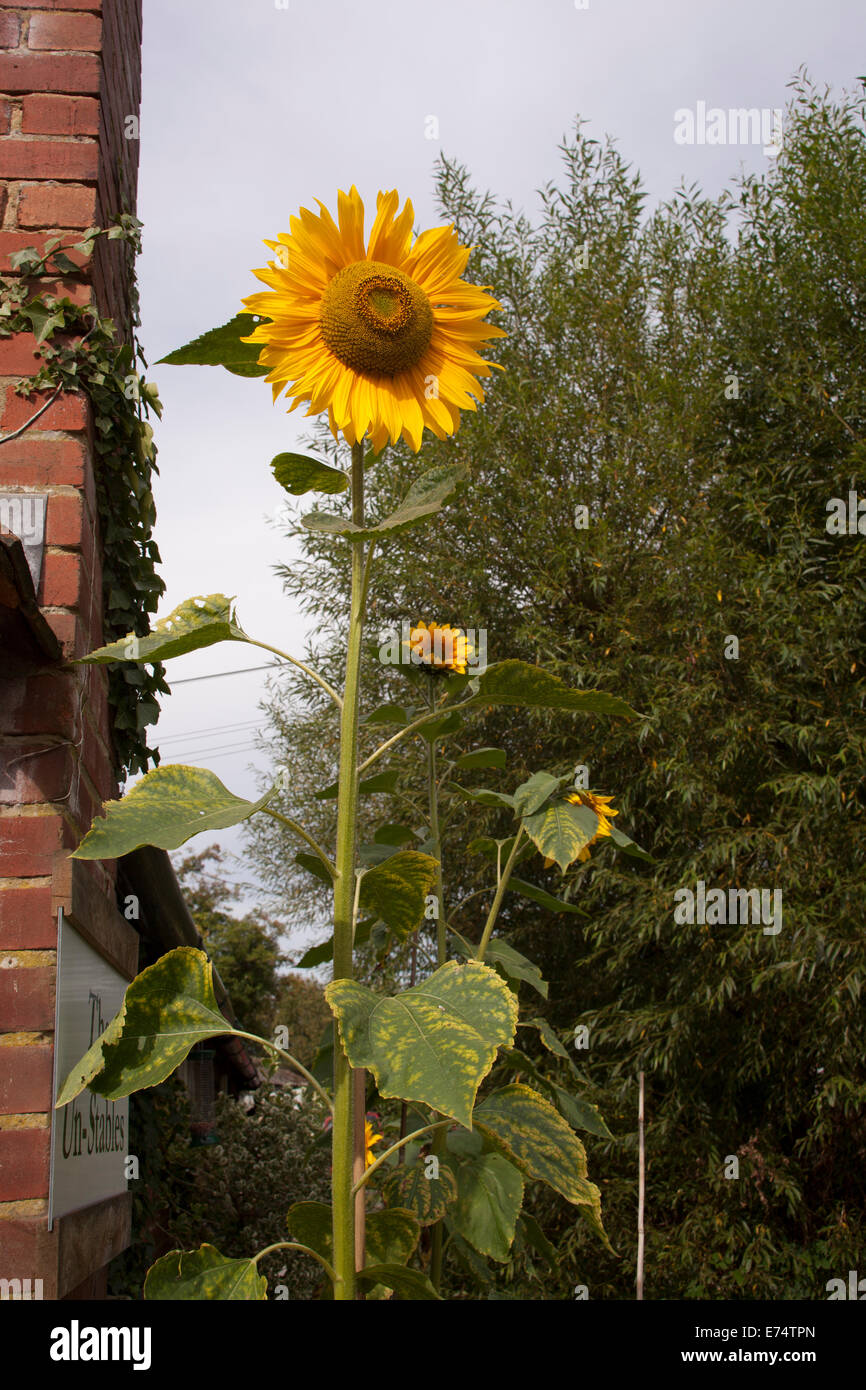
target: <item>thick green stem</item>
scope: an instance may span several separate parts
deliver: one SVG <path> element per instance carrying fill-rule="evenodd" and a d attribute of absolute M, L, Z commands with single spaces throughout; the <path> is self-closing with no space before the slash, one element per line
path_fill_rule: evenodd
<path fill-rule="evenodd" d="M 439 824 L 437 766 L 435 740 L 428 742 L 428 801 L 433 855 L 437 863 L 437 968 L 444 966 L 447 959 L 447 938 L 444 911 L 444 891 L 441 841 Z M 444 1224 L 441 1219 L 434 1225 L 431 1238 L 431 1255 L 430 1278 L 434 1288 L 439 1292 L 441 1283 L 443 1251 Z M 431 1152 L 439 1159 L 444 1154 L 446 1141 L 446 1128 L 437 1128 Z M 432 677 L 429 688 L 429 704 L 431 712 L 435 709 Z"/>
<path fill-rule="evenodd" d="M 352 542 L 351 599 L 345 682 L 341 718 L 337 838 L 335 862 L 333 979 L 352 978 L 353 969 L 353 931 L 358 771 L 357 766 L 361 649 L 366 581 L 363 542 Z M 334 1071 L 334 1113 L 332 1159 L 334 1298 L 338 1301 L 355 1299 L 355 1260 L 353 1178 L 353 1080 L 350 1066 L 335 1024 Z M 362 526 L 364 518 L 363 483 L 363 443 L 352 445 L 352 520 Z"/>

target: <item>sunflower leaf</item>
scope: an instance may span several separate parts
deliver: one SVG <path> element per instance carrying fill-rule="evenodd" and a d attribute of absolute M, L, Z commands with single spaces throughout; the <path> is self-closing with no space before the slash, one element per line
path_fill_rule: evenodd
<path fill-rule="evenodd" d="M 396 786 L 399 776 L 399 770 L 389 770 L 360 781 L 358 789 L 360 794 L 370 794 L 378 792 L 392 792 Z M 335 782 L 315 794 L 315 798 L 319 800 L 332 800 L 338 797 L 339 783 Z"/>
<path fill-rule="evenodd" d="M 334 980 L 326 987 L 325 996 L 338 1022 L 343 1043 L 352 1066 L 372 1070 L 382 1097 L 421 1102 L 471 1128 L 472 1104 L 480 1083 L 490 1070 L 498 1048 L 512 1044 L 518 1008 L 513 993 L 494 971 L 473 960 L 462 966 L 451 960 L 425 981 L 393 997 L 385 997 L 352 980 Z"/>
<path fill-rule="evenodd" d="M 500 1262 L 508 1259 L 524 1194 L 524 1183 L 519 1169 L 498 1152 L 479 1155 L 452 1165 L 458 1188 L 457 1201 L 451 1215 L 452 1222 L 463 1237 L 481 1254 Z"/>
<path fill-rule="evenodd" d="M 432 1225 L 444 1217 L 457 1195 L 457 1186 L 453 1171 L 444 1165 L 438 1165 L 438 1176 L 427 1176 L 427 1167 L 423 1159 L 419 1159 L 410 1166 L 398 1166 L 383 1184 L 383 1191 L 390 1207 L 397 1207 L 410 1210 L 422 1227 Z"/>
<path fill-rule="evenodd" d="M 144 1300 L 180 1300 L 261 1301 L 266 1299 L 267 1279 L 258 1273 L 255 1262 L 251 1259 L 225 1257 L 214 1246 L 204 1243 L 195 1251 L 173 1250 L 163 1256 L 148 1270 L 144 1286 Z"/>
<path fill-rule="evenodd" d="M 469 752 L 460 756 L 456 761 L 455 766 L 463 770 L 485 769 L 489 768 L 504 769 L 506 765 L 506 754 L 504 750 L 492 747 L 486 747 Z"/>
<path fill-rule="evenodd" d="M 384 1285 L 398 1294 L 402 1300 L 423 1301 L 442 1301 L 427 1276 L 417 1269 L 389 1263 L 367 1266 L 358 1272 L 356 1276 L 359 1282 L 373 1286 Z"/>
<path fill-rule="evenodd" d="M 320 512 L 313 512 L 302 518 L 302 523 L 308 530 L 337 537 L 358 540 L 375 539 L 415 525 L 438 512 L 466 476 L 468 471 L 464 465 L 440 465 L 426 472 L 411 485 L 403 501 L 394 513 L 373 526 L 361 527 L 347 518 Z"/>
<path fill-rule="evenodd" d="M 62 1083 L 56 1103 L 57 1108 L 70 1102 L 86 1087 L 114 1101 L 164 1081 L 183 1061 L 196 1043 L 234 1031 L 220 1010 L 213 989 L 213 967 L 204 952 L 187 946 L 174 949 L 141 972 L 128 986 L 120 1010 Z"/>
<path fill-rule="evenodd" d="M 514 1083 L 494 1092 L 475 1108 L 472 1121 L 481 1134 L 529 1179 L 543 1181 L 573 1204 L 584 1210 L 593 1226 L 606 1241 L 601 1223 L 601 1193 L 587 1177 L 586 1155 L 583 1145 L 567 1122 L 547 1100 L 526 1086 Z"/>
<path fill-rule="evenodd" d="M 350 478 L 342 471 L 334 468 L 314 458 L 296 453 L 281 453 L 272 460 L 271 467 L 276 480 L 286 491 L 297 497 L 312 491 L 333 494 L 345 491 L 349 486 Z"/>
<path fill-rule="evenodd" d="M 478 678 L 478 691 L 466 704 L 472 706 L 511 705 L 562 709 L 598 714 L 621 715 L 628 717 L 640 717 L 624 700 L 603 691 L 570 689 L 563 681 L 540 668 L 519 660 L 511 659 L 490 665 Z"/>
<path fill-rule="evenodd" d="M 247 377 L 266 376 L 270 369 L 257 363 L 263 345 L 242 342 L 241 338 L 250 336 L 257 325 L 258 317 L 242 311 L 228 322 L 203 334 L 159 360 L 159 364 L 178 365 L 221 365 L 234 374 Z"/>
<path fill-rule="evenodd" d="M 574 804 L 563 800 L 549 803 L 541 810 L 524 818 L 522 823 L 527 833 L 545 858 L 555 860 L 563 874 L 597 833 L 599 821 L 598 815 L 587 806 Z"/>
<path fill-rule="evenodd" d="M 624 853 L 651 863 L 656 862 L 652 855 L 642 849 L 628 836 L 616 827 L 610 826 L 610 837 L 615 845 L 622 849 Z"/>
<path fill-rule="evenodd" d="M 180 765 L 171 765 L 150 770 L 121 800 L 105 803 L 105 818 L 97 818 L 71 857 L 90 860 L 116 859 L 145 844 L 168 850 L 177 849 L 194 835 L 206 830 L 222 829 L 241 823 L 263 808 L 280 791 L 278 786 L 271 787 L 256 803 L 232 795 L 212 772 L 202 768 Z"/>
<path fill-rule="evenodd" d="M 361 909 L 378 915 L 391 931 L 403 941 L 423 919 L 428 895 L 434 892 L 439 866 L 437 859 L 414 850 L 397 850 L 385 861 L 368 870 L 362 879 L 359 898 Z"/>
<path fill-rule="evenodd" d="M 224 641 L 249 642 L 249 638 L 238 625 L 232 599 L 219 593 L 185 600 L 166 617 L 155 624 L 151 633 L 141 637 L 131 633 L 115 642 L 77 659 L 78 663 L 106 664 L 121 661 L 156 663 Z"/>

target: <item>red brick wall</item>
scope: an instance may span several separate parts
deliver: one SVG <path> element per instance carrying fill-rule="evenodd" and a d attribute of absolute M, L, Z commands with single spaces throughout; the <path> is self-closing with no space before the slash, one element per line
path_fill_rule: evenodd
<path fill-rule="evenodd" d="M 65 670 L 56 662 L 4 680 L 0 653 L 0 1275 L 44 1276 L 47 1288 L 63 1294 L 57 1241 L 46 1233 L 57 903 L 73 915 L 67 851 L 76 844 L 104 800 L 118 795 L 110 759 L 110 729 L 104 672 L 87 666 Z M 9 253 L 58 234 L 70 242 L 87 225 L 107 225 L 125 210 L 134 214 L 139 144 L 127 134 L 140 102 L 141 0 L 46 0 L 29 6 L 0 2 L 0 272 L 9 273 Z M 21 438 L 0 444 L 0 490 L 49 494 L 42 576 L 36 598 L 68 657 L 99 646 L 102 640 L 102 566 L 95 498 L 90 407 L 84 396 L 62 395 Z M 55 291 L 96 305 L 128 336 L 130 329 L 130 253 L 123 243 L 99 240 L 91 259 L 73 254 L 81 275 L 62 281 Z M 32 336 L 0 340 L 0 437 L 20 427 L 47 397 L 26 401 L 14 393 L 14 382 L 38 369 Z M 113 864 L 74 866 L 113 904 Z M 101 1262 L 121 1228 L 116 1203 L 111 1205 L 111 1235 L 93 1241 Z M 31 1259 L 38 1268 L 5 1269 L 12 1250 L 17 1263 Z M 82 1279 L 89 1272 L 78 1257 L 74 1267 Z"/>

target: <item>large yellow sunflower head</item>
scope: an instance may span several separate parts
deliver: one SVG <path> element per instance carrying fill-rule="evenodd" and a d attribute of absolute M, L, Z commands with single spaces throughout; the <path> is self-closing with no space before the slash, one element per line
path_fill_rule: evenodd
<path fill-rule="evenodd" d="M 455 628 L 419 621 L 418 625 L 411 628 L 409 638 L 409 659 L 422 666 L 432 674 L 444 674 L 453 673 L 465 675 L 468 661 L 475 651 L 465 635 Z"/>
<path fill-rule="evenodd" d="M 330 427 L 336 439 L 341 431 L 350 445 L 367 437 L 375 451 L 403 436 L 414 451 L 418 451 L 425 426 L 442 439 L 458 430 L 461 409 L 473 409 L 485 397 L 478 378 L 490 375 L 492 366 L 477 351 L 490 339 L 503 336 L 503 330 L 482 321 L 499 303 L 483 289 L 460 279 L 470 253 L 450 225 L 424 231 L 412 244 L 413 207 L 408 199 L 400 212 L 397 190 L 378 194 L 376 219 L 365 248 L 363 203 L 354 185 L 348 194 L 338 193 L 338 224 L 319 200 L 319 215 L 304 208 L 290 219 L 290 232 L 266 243 L 277 259 L 253 273 L 271 289 L 244 298 L 246 310 L 263 318 L 245 342 L 263 345 L 258 362 L 267 367 L 275 401 L 284 388 L 294 408 L 307 401 L 307 416 L 328 409 Z"/>

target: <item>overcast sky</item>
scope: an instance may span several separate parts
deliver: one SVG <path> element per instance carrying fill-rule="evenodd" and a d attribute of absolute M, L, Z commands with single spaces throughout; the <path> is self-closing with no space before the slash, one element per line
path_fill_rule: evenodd
<path fill-rule="evenodd" d="M 144 0 L 143 90 L 138 213 L 144 223 L 144 253 L 139 261 L 143 342 L 149 363 L 238 312 L 241 298 L 261 287 L 250 272 L 268 260 L 262 240 L 288 229 L 289 215 L 318 197 L 336 212 L 336 190 L 357 184 L 369 211 L 379 189 L 396 188 L 414 201 L 417 227 L 437 225 L 431 168 L 440 150 L 468 166 L 476 183 L 534 214 L 536 188 L 559 172 L 558 145 L 580 114 L 594 137 L 613 136 L 625 158 L 642 173 L 650 209 L 684 179 L 716 194 L 741 166 L 757 171 L 769 166 L 761 144 L 679 144 L 674 138 L 676 110 L 784 107 L 791 76 L 804 63 L 817 83 L 852 89 L 864 65 L 864 0 L 505 0 L 363 0 Z M 160 617 L 189 595 L 220 591 L 235 596 L 247 631 L 288 650 L 301 651 L 304 624 L 283 597 L 272 565 L 291 556 L 272 519 L 283 497 L 267 466 L 275 453 L 295 447 L 312 422 L 271 402 L 270 387 L 213 368 L 150 366 L 166 410 L 156 429 L 159 459 L 157 536 L 167 591 Z M 165 702 L 158 732 L 164 761 L 208 765 L 238 795 L 255 791 L 251 743 L 265 676 L 255 673 L 181 684 Z M 170 663 L 174 681 L 260 664 L 268 655 L 241 645 L 223 645 Z M 230 831 L 211 838 L 239 848 L 240 836 Z"/>

